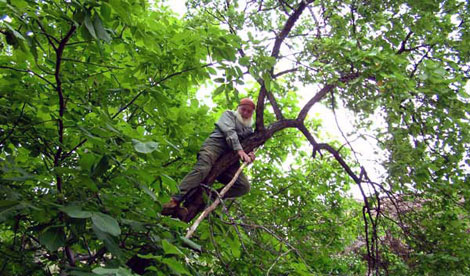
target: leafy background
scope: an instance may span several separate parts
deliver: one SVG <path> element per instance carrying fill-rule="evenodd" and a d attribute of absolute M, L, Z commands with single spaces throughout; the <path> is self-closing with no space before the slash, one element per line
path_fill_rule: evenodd
<path fill-rule="evenodd" d="M 62 1 L 2 0 L 0 21 L 0 177 L 0 275 L 130 275 L 144 268 L 149 275 L 343 275 L 386 274 L 397 275 L 466 274 L 470 273 L 469 200 L 469 159 L 468 106 L 469 96 L 463 88 L 469 76 L 469 4 L 462 1 L 313 1 L 188 1 L 188 15 L 181 20 L 160 2 L 151 4 L 144 0 Z M 263 87 L 273 95 L 286 118 L 293 118 L 300 112 L 298 84 L 333 85 L 322 101 L 329 109 L 343 105 L 357 116 L 355 128 L 367 130 L 386 154 L 386 177 L 378 183 L 369 180 L 358 183 L 376 191 L 358 202 L 347 193 L 357 183 L 334 156 L 325 151 L 312 158 L 301 132 L 290 128 L 277 133 L 261 147 L 258 159 L 248 171 L 253 187 L 249 194 L 217 210 L 198 229 L 191 241 L 183 237 L 189 224 L 159 215 L 163 205 L 177 190 L 178 183 L 195 162 L 196 153 L 222 111 L 235 107 L 240 96 L 251 96 L 256 99 Z M 357 176 L 365 171 L 353 157 L 354 151 L 322 133 L 321 117 L 308 117 L 305 124 L 317 139 L 335 147 Z M 274 55 L 270 46 L 294 13 L 307 3 L 304 13 L 289 34 L 280 55 Z M 208 83 L 215 85 L 212 109 L 195 95 L 200 87 Z M 271 99 L 263 115 L 266 123 L 276 122 L 275 108 Z M 379 113 L 387 127 L 374 128 L 372 115 Z M 293 67 L 281 74 L 278 65 L 287 59 Z M 354 72 L 354 79 L 342 79 L 344 72 Z"/>

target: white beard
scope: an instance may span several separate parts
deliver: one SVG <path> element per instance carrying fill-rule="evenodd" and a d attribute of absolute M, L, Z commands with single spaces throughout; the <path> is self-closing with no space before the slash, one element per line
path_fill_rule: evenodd
<path fill-rule="evenodd" d="M 237 108 L 236 115 L 236 117 L 239 122 L 245 127 L 251 127 L 253 123 L 252 117 L 251 117 L 248 119 L 244 119 L 239 112 Z"/>

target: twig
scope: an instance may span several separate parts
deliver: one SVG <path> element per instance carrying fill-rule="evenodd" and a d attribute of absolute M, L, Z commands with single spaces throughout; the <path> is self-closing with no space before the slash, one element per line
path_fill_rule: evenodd
<path fill-rule="evenodd" d="M 215 193 L 220 201 L 222 205 L 224 211 L 229 219 L 233 224 L 232 226 L 233 226 L 238 236 L 242 246 L 245 252 L 248 253 L 248 251 L 244 243 L 240 232 L 238 228 L 238 226 L 235 222 L 234 218 L 230 215 L 229 210 L 222 198 L 222 197 L 219 192 L 210 186 L 205 185 L 201 185 L 204 187 Z"/>
<path fill-rule="evenodd" d="M 279 255 L 274 262 L 269 268 L 266 274 L 266 276 L 269 276 L 270 272 L 272 269 L 280 259 L 281 258 L 283 257 L 292 251 L 292 249 L 290 249 L 285 252 Z"/>
<path fill-rule="evenodd" d="M 14 131 L 23 115 L 26 102 L 25 102 L 22 107 L 20 115 L 17 119 L 12 128 L 9 132 L 0 142 L 0 146 L 4 144 L 4 143 L 8 138 Z"/>
<path fill-rule="evenodd" d="M 15 71 L 29 73 L 34 75 L 38 77 L 50 85 L 55 89 L 56 88 L 54 84 L 39 74 L 31 70 L 24 70 L 11 67 L 7 66 L 0 66 L 0 68 L 5 69 L 7 69 Z"/>
<path fill-rule="evenodd" d="M 190 228 L 187 233 L 185 237 L 189 239 L 193 234 L 199 225 L 205 217 L 209 214 L 218 206 L 221 201 L 220 198 L 224 196 L 227 192 L 234 184 L 244 168 L 249 164 L 245 162 L 244 162 L 237 171 L 231 181 L 224 187 L 220 193 L 220 197 L 219 197 L 202 213 Z"/>

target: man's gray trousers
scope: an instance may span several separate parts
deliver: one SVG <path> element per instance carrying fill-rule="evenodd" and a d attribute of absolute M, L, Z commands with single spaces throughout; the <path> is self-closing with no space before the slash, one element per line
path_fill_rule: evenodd
<path fill-rule="evenodd" d="M 208 138 L 204 143 L 198 153 L 197 162 L 193 168 L 193 170 L 186 175 L 179 186 L 181 196 L 183 197 L 191 190 L 198 187 L 206 177 L 219 157 L 225 152 L 230 149 L 224 138 Z M 247 178 L 242 172 L 234 184 L 224 197 L 226 198 L 239 197 L 249 192 L 250 188 L 250 184 Z M 216 179 L 223 184 L 228 184 L 232 179 L 240 166 L 239 162 L 237 162 L 230 167 Z"/>

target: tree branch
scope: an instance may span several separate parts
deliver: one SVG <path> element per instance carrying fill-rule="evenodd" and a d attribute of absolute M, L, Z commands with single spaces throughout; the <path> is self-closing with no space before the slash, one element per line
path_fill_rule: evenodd
<path fill-rule="evenodd" d="M 59 114 L 58 125 L 59 145 L 56 153 L 54 159 L 54 167 L 58 167 L 60 162 L 61 158 L 64 130 L 63 121 L 63 117 L 65 110 L 65 102 L 63 93 L 62 84 L 60 77 L 60 71 L 61 67 L 62 57 L 66 44 L 76 30 L 76 25 L 72 24 L 68 32 L 65 36 L 60 43 L 58 48 L 56 50 L 56 66 L 55 71 L 56 89 L 58 94 L 59 100 Z M 60 194 L 62 190 L 62 180 L 60 176 L 57 176 L 57 188 Z"/>
<path fill-rule="evenodd" d="M 327 84 L 316 94 L 305 105 L 299 113 L 297 120 L 303 122 L 305 119 L 312 106 L 318 102 L 329 92 L 337 86 L 337 84 Z M 344 76 L 339 79 L 339 82 L 346 83 L 360 76 L 360 74 L 358 73 L 351 73 L 345 76 Z"/>
<path fill-rule="evenodd" d="M 24 102 L 20 114 L 20 115 L 15 122 L 13 126 L 9 132 L 0 142 L 0 148 L 8 138 L 14 131 L 23 115 L 26 102 Z"/>
<path fill-rule="evenodd" d="M 309 4 L 313 2 L 313 0 L 310 0 L 306 1 L 302 1 L 294 12 L 288 19 L 281 32 L 277 37 L 275 41 L 271 56 L 277 58 L 279 54 L 280 48 L 284 40 L 290 32 L 296 22 L 299 18 L 302 13 L 308 5 Z"/>
<path fill-rule="evenodd" d="M 271 92 L 268 91 L 267 94 L 268 99 L 270 102 L 273 108 L 273 110 L 275 114 L 277 120 L 279 121 L 284 119 L 284 118 L 280 109 L 274 96 Z"/>
<path fill-rule="evenodd" d="M 56 52 L 57 51 L 57 47 L 55 45 L 52 41 L 51 38 L 57 43 L 59 43 L 59 40 L 52 36 L 47 33 L 45 29 L 42 25 L 40 21 L 38 20 L 36 20 L 40 28 L 43 32 L 43 33 L 46 37 L 49 43 L 53 48 Z"/>
<path fill-rule="evenodd" d="M 298 71 L 300 69 L 296 68 L 291 68 L 293 69 L 290 69 L 283 71 L 277 73 L 273 75 L 273 79 L 275 79 L 285 74 L 286 74 Z"/>
<path fill-rule="evenodd" d="M 405 46 L 407 42 L 413 33 L 412 31 L 409 31 L 405 38 L 401 43 L 400 49 L 396 52 L 396 54 L 400 54 L 404 52 L 405 50 L 406 52 L 406 50 Z"/>
<path fill-rule="evenodd" d="M 264 131 L 265 128 L 264 123 L 264 105 L 266 94 L 266 88 L 263 83 L 260 89 L 259 95 L 258 96 L 258 100 L 256 106 L 256 131 Z"/>
<path fill-rule="evenodd" d="M 99 64 L 88 62 L 86 62 L 78 60 L 66 58 L 62 58 L 62 61 L 68 61 L 72 62 L 85 64 L 90 65 L 101 67 L 107 68 L 110 69 L 126 69 L 122 67 L 111 66 L 108 66 L 103 64 Z"/>
<path fill-rule="evenodd" d="M 5 69 L 13 70 L 13 71 L 29 73 L 34 75 L 38 77 L 50 85 L 55 89 L 56 89 L 56 86 L 51 82 L 45 78 L 43 77 L 39 74 L 31 70 L 27 70 L 19 69 L 7 66 L 4 66 L 0 65 L 0 68 Z"/>

